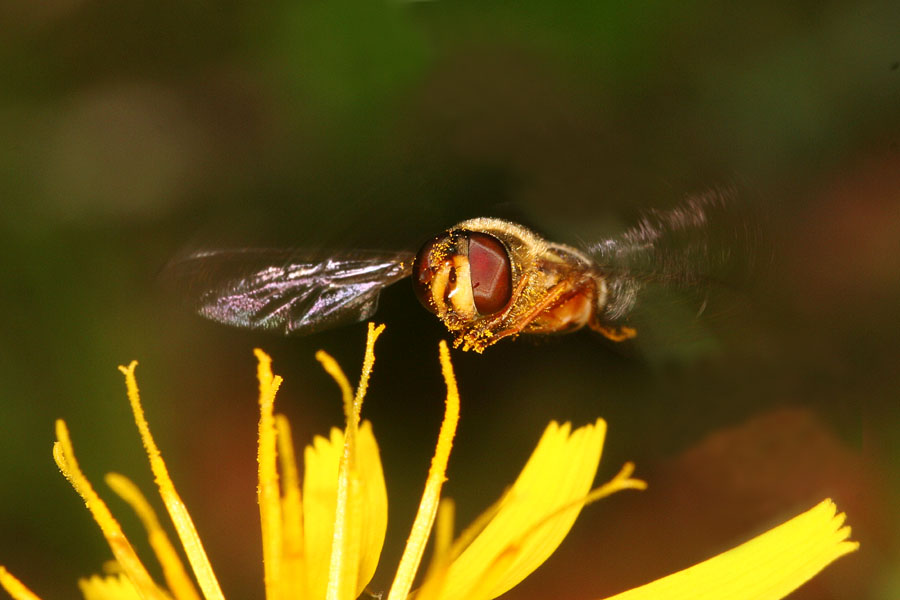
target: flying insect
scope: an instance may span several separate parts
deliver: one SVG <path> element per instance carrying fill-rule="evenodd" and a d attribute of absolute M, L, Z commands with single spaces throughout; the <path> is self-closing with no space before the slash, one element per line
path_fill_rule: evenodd
<path fill-rule="evenodd" d="M 485 217 L 465 220 L 429 239 L 419 250 L 383 251 L 354 250 L 320 251 L 258 249 L 204 250 L 173 261 L 167 269 L 168 275 L 181 287 L 195 311 L 208 319 L 237 327 L 297 336 L 368 319 L 376 312 L 380 291 L 404 278 L 411 278 L 415 294 L 424 307 L 437 316 L 455 337 L 454 347 L 480 352 L 500 340 L 522 334 L 554 334 L 571 332 L 587 327 L 618 343 L 638 334 L 626 321 L 646 284 L 685 287 L 702 286 L 710 277 L 710 268 L 728 259 L 728 251 L 710 244 L 711 215 L 726 208 L 722 195 L 714 193 L 692 198 L 670 211 L 651 211 L 621 235 L 579 248 L 546 240 L 527 227 L 505 220 Z"/>

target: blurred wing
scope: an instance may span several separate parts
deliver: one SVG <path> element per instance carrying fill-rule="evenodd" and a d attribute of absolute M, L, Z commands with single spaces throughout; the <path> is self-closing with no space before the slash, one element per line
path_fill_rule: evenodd
<path fill-rule="evenodd" d="M 379 294 L 382 289 L 410 275 L 414 256 L 411 252 L 348 251 L 330 254 L 258 249 L 237 249 L 198 252 L 173 261 L 164 271 L 163 278 L 188 300 L 193 309 L 202 316 L 218 322 L 247 329 L 268 331 L 284 335 L 302 335 L 337 326 L 358 322 L 370 317 L 376 311 Z"/>
<path fill-rule="evenodd" d="M 705 295 L 710 283 L 727 286 L 735 284 L 737 278 L 746 276 L 755 253 L 758 235 L 758 220 L 737 209 L 730 192 L 710 192 L 703 195 L 692 197 L 673 209 L 665 211 L 653 210 L 645 214 L 636 225 L 617 238 L 601 242 L 588 248 L 589 253 L 608 279 L 610 298 L 604 312 L 604 319 L 617 320 L 629 315 L 647 286 L 654 284 L 688 290 L 696 299 L 699 312 L 705 307 Z"/>

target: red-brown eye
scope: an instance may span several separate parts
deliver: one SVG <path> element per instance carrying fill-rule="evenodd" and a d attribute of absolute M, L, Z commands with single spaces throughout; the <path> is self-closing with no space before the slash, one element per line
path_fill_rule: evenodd
<path fill-rule="evenodd" d="M 498 312 L 506 306 L 511 298 L 512 288 L 512 271 L 508 254 L 502 243 L 494 236 L 476 232 L 468 232 L 468 258 L 471 274 L 471 280 L 475 306 L 480 315 L 490 315 Z"/>

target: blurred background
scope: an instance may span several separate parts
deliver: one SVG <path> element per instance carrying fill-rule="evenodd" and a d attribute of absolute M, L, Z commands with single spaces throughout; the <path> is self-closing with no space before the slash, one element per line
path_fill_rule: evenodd
<path fill-rule="evenodd" d="M 256 381 L 252 347 L 265 347 L 285 381 L 278 399 L 300 444 L 342 422 L 338 392 L 312 357 L 320 347 L 335 355 L 355 381 L 366 335 L 363 324 L 287 340 L 231 329 L 195 318 L 157 282 L 162 267 L 187 245 L 235 245 L 410 248 L 464 217 L 514 216 L 555 241 L 584 244 L 623 232 L 645 209 L 674 207 L 688 195 L 725 186 L 762 218 L 758 253 L 761 266 L 737 293 L 714 294 L 704 316 L 662 303 L 632 342 L 616 345 L 589 331 L 550 339 L 500 342 L 482 355 L 453 353 L 463 403 L 461 423 L 445 491 L 458 502 L 459 528 L 475 517 L 511 483 L 549 420 L 609 420 L 609 433 L 598 483 L 631 459 L 650 489 L 616 496 L 586 510 L 559 551 L 509 598 L 600 598 L 648 581 L 721 552 L 831 496 L 846 513 L 863 550 L 837 562 L 792 598 L 900 598 L 898 515 L 900 442 L 900 6 L 895 1 L 762 3 L 739 7 L 709 2 L 479 2 L 319 1 L 138 3 L 116 0 L 11 1 L 0 5 L 0 524 L 0 561 L 46 599 L 73 597 L 76 579 L 97 571 L 110 554 L 92 520 L 50 459 L 54 418 L 67 420 L 82 466 L 146 557 L 143 534 L 128 510 L 101 482 L 105 471 L 125 472 L 152 494 L 152 482 L 115 366 L 135 359 L 148 419 L 229 598 L 262 596 L 262 571 L 255 492 Z M 384 292 L 377 320 L 386 324 L 364 413 L 379 436 L 391 503 L 388 541 L 373 589 L 387 587 L 411 523 L 438 430 L 444 395 L 436 344 L 448 335 L 402 282 Z"/>

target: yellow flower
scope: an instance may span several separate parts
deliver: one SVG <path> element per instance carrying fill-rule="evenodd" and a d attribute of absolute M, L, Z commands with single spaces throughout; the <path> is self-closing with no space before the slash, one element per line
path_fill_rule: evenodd
<path fill-rule="evenodd" d="M 360 412 L 374 360 L 374 344 L 384 327 L 370 326 L 361 380 L 355 393 L 337 363 L 322 351 L 316 356 L 342 389 L 346 429 L 332 429 L 329 438 L 318 437 L 305 449 L 303 482 L 299 477 L 287 419 L 274 413 L 274 400 L 282 379 L 272 374 L 270 357 L 257 349 L 259 389 L 258 497 L 262 532 L 266 600 L 352 600 L 362 594 L 375 571 L 386 531 L 387 498 L 378 449 L 370 422 L 360 422 Z M 436 523 L 432 557 L 414 597 L 418 600 L 490 600 L 512 588 L 545 561 L 564 539 L 584 504 L 624 489 L 644 489 L 647 484 L 630 476 L 634 467 L 627 463 L 611 481 L 590 492 L 599 463 L 606 431 L 604 420 L 573 430 L 569 424 L 550 423 L 518 478 L 500 500 L 453 540 L 453 503 L 440 497 L 459 413 L 459 398 L 447 347 L 441 343 L 440 360 L 447 387 L 445 414 L 420 505 L 387 600 L 410 599 L 428 538 Z M 95 575 L 78 583 L 87 600 L 151 599 L 156 600 L 210 600 L 224 597 L 188 511 L 176 491 L 143 414 L 132 364 L 121 368 L 135 418 L 160 493 L 193 576 L 189 575 L 152 508 L 137 488 L 124 475 L 108 474 L 105 482 L 136 511 L 145 528 L 166 584 L 154 581 L 116 521 L 79 468 L 65 424 L 58 420 L 53 454 L 60 470 L 82 497 L 108 542 L 115 560 L 104 575 Z M 680 572 L 619 595 L 614 598 L 669 598 L 762 599 L 783 597 L 840 556 L 857 549 L 833 503 L 827 499 L 810 510 L 732 550 Z M 1 566 L 0 584 L 15 600 L 38 600 L 36 596 Z"/>

